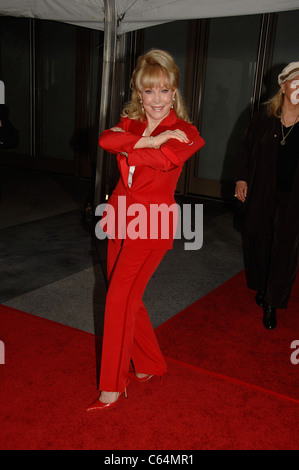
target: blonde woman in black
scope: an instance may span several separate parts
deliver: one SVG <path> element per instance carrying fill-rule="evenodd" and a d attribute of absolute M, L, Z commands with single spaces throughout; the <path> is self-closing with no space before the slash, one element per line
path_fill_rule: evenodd
<path fill-rule="evenodd" d="M 293 284 L 296 278 L 298 261 L 299 221 L 299 104 L 299 61 L 288 64 L 278 76 L 279 90 L 271 100 L 263 105 L 253 118 L 247 129 L 241 145 L 234 196 L 246 206 L 245 240 L 248 253 L 247 280 L 248 287 L 256 291 L 256 303 L 264 308 L 263 323 L 267 329 L 273 329 L 277 326 L 276 310 L 287 308 Z"/>

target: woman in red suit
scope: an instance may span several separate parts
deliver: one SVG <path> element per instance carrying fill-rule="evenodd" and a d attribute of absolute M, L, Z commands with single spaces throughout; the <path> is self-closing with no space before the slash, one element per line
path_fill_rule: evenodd
<path fill-rule="evenodd" d="M 126 388 L 130 377 L 138 382 L 144 382 L 155 376 L 163 376 L 167 369 L 146 309 L 142 301 L 144 291 L 149 280 L 168 250 L 172 248 L 176 225 L 176 217 L 174 193 L 184 162 L 203 146 L 204 142 L 195 127 L 190 123 L 179 92 L 179 70 L 173 59 L 166 51 L 152 50 L 139 58 L 131 81 L 132 93 L 131 100 L 123 111 L 121 121 L 111 129 L 104 131 L 98 144 L 108 152 L 117 154 L 120 177 L 119 181 L 108 202 L 106 213 L 101 222 L 101 226 L 109 236 L 107 267 L 109 285 L 106 301 L 100 380 L 100 396 L 88 409 L 88 411 L 109 409 L 115 405 Z M 153 221 L 151 209 L 158 206 L 172 210 L 163 210 L 164 221 Z M 166 236 L 163 227 L 167 216 L 168 230 Z M 134 373 L 129 372 L 131 360 L 134 367 Z"/>

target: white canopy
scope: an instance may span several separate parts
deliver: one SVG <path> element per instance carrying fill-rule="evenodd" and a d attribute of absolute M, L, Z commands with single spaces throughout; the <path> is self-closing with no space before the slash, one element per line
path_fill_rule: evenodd
<path fill-rule="evenodd" d="M 233 16 L 275 12 L 280 11 L 294 10 L 299 8 L 299 0 L 108 0 L 112 7 L 115 2 L 118 21 L 117 34 L 123 33 L 171 21 L 189 19 Z M 105 0 L 0 0 L 0 14 L 4 15 L 45 19 L 70 23 L 94 29 L 104 30 L 105 8 Z"/>

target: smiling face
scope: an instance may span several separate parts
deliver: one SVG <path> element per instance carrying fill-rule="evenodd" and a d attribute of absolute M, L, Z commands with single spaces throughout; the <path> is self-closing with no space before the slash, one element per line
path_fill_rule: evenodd
<path fill-rule="evenodd" d="M 146 115 L 147 119 L 149 123 L 152 122 L 155 126 L 162 121 L 169 113 L 174 103 L 175 95 L 176 90 L 173 90 L 166 86 L 162 83 L 155 86 L 146 88 L 140 92 L 140 98 L 142 102 Z"/>

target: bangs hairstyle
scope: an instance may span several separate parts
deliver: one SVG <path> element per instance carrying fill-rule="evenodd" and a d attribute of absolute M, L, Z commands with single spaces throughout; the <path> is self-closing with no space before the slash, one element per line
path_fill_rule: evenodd
<path fill-rule="evenodd" d="M 180 74 L 178 68 L 175 66 L 177 70 L 171 71 L 165 68 L 158 64 L 154 64 L 146 63 L 141 69 L 137 70 L 133 75 L 131 84 L 134 91 L 134 88 L 137 92 L 141 92 L 148 88 L 158 87 L 162 85 L 172 90 L 177 89 L 179 85 L 179 80 Z"/>
<path fill-rule="evenodd" d="M 170 54 L 162 50 L 155 49 L 150 51 L 138 58 L 137 65 L 132 75 L 131 84 L 131 101 L 127 103 L 122 113 L 122 117 L 128 117 L 132 119 L 144 120 L 146 116 L 140 101 L 140 93 L 147 89 L 151 89 L 158 86 L 164 86 L 172 91 L 176 89 L 174 105 L 174 110 L 179 118 L 190 121 L 181 96 L 178 90 L 179 85 L 180 73 L 179 69 Z"/>

